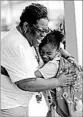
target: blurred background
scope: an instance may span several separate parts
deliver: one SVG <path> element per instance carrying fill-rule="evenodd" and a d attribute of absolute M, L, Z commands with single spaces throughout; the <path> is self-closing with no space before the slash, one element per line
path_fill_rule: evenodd
<path fill-rule="evenodd" d="M 39 0 L 31 1 L 20 1 L 22 0 L 18 1 L 8 1 L 4 0 L 2 1 L 1 2 L 1 29 L 2 33 L 1 31 L 1 36 L 3 36 L 5 32 L 5 31 L 9 31 L 13 26 L 19 23 L 19 18 L 22 12 L 22 11 L 25 7 L 27 5 L 31 4 L 32 2 L 36 3 L 40 3 L 45 5 L 48 9 L 48 12 L 49 20 L 55 22 L 55 28 L 58 28 L 63 19 L 64 13 L 64 5 L 63 1 L 59 2 L 55 1 L 39 1 L 41 0 L 37 1 Z M 48 24 L 52 27 L 53 26 L 52 23 Z M 58 19 L 58 23 L 57 21 Z"/>
<path fill-rule="evenodd" d="M 66 33 L 65 28 L 65 19 L 64 6 L 64 2 L 63 0 L 59 1 L 55 0 L 55 1 L 46 0 L 48 1 L 41 0 L 43 1 L 39 0 L 35 0 L 31 1 L 32 0 L 25 1 L 27 0 L 22 1 L 24 0 L 14 1 L 2 0 L 1 3 L 1 37 L 4 36 L 5 33 L 11 29 L 11 28 L 19 23 L 19 18 L 22 12 L 22 11 L 25 7 L 27 5 L 31 4 L 32 2 L 36 3 L 40 3 L 45 5 L 48 9 L 48 14 L 50 22 L 49 21 L 49 26 L 50 28 L 55 29 L 61 30 L 64 34 Z M 75 55 L 75 56 L 77 59 L 79 63 L 80 64 L 82 65 L 83 64 L 82 55 L 82 1 L 74 1 L 75 14 L 76 30 L 76 38 L 77 36 L 76 43 L 77 45 L 76 46 L 77 50 L 75 49 L 77 52 L 74 52 L 72 53 L 70 49 L 68 49 L 69 52 L 74 55 L 75 54 L 77 53 L 79 55 L 77 56 Z M 64 43 L 64 48 L 66 48 L 66 41 L 62 42 Z M 67 47 L 69 48 L 71 47 Z"/>
<path fill-rule="evenodd" d="M 17 25 L 19 22 L 19 18 L 22 12 L 22 11 L 25 7 L 26 6 L 32 3 L 39 3 L 43 4 L 47 7 L 48 11 L 49 23 L 49 27 L 52 29 L 56 29 L 62 31 L 65 35 L 66 33 L 67 26 L 65 29 L 65 14 L 64 9 L 65 9 L 64 5 L 64 1 L 63 0 L 61 1 L 56 1 L 58 0 L 53 1 L 47 0 L 48 1 L 41 0 L 43 1 L 37 0 L 33 1 L 29 0 L 25 1 L 27 0 L 22 1 L 24 0 L 14 1 L 2 0 L 1 3 L 1 37 L 3 37 L 12 27 Z M 68 47 L 69 52 L 72 54 L 76 54 L 76 58 L 81 66 L 82 64 L 83 66 L 82 51 L 82 1 L 74 1 L 75 15 L 76 31 L 76 38 L 72 43 L 70 47 L 70 45 L 66 45 L 69 44 L 69 42 L 66 44 L 66 41 L 67 40 L 68 41 L 67 39 L 69 39 L 68 37 L 64 42 L 63 41 L 64 48 Z M 29 115 L 31 116 L 35 115 L 33 116 L 44 116 L 47 112 L 48 109 L 46 105 L 45 100 L 43 100 L 41 101 L 41 105 L 37 104 L 34 95 L 33 98 L 30 103 Z M 41 108 L 44 106 L 46 108 Z M 74 50 L 73 53 L 72 52 L 73 49 Z M 76 43 L 73 42 L 77 41 L 76 42 Z M 71 47 L 72 49 L 71 51 Z M 71 29 L 72 31 L 72 28 Z"/>

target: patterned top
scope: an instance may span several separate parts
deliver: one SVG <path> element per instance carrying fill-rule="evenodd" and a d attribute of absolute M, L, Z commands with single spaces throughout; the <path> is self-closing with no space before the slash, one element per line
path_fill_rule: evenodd
<path fill-rule="evenodd" d="M 56 91 L 57 95 L 56 93 L 57 97 L 59 95 L 60 97 L 60 94 L 62 98 L 63 96 L 68 102 L 73 101 L 80 99 L 82 99 L 82 82 L 83 84 L 81 74 L 83 73 L 81 69 L 81 67 L 77 66 L 76 63 L 75 63 L 73 58 L 72 58 L 68 60 L 65 59 L 61 57 L 60 63 L 60 67 L 57 75 L 58 76 L 64 73 L 68 75 L 69 74 L 73 76 L 73 83 L 72 81 L 71 85 L 66 86 L 68 87 L 56 88 Z M 75 74 L 75 76 L 72 75 Z"/>

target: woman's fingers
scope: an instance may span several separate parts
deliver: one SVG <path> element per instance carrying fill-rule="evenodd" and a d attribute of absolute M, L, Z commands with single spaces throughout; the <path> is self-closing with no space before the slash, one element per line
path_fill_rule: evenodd
<path fill-rule="evenodd" d="M 73 78 L 68 76 L 66 80 L 67 80 L 66 83 L 67 81 L 67 85 L 71 85 L 73 81 Z"/>
<path fill-rule="evenodd" d="M 59 81 L 62 87 L 63 86 L 71 85 L 73 80 L 73 77 L 67 77 L 66 75 L 62 75 L 62 78 L 59 78 Z"/>

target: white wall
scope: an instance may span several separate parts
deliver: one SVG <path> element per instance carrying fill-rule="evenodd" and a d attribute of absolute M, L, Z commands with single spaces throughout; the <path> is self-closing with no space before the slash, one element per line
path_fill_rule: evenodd
<path fill-rule="evenodd" d="M 75 11 L 76 25 L 76 29 L 77 39 L 78 53 L 78 61 L 81 66 L 83 64 L 82 61 L 82 45 L 83 47 L 82 42 L 82 1 L 74 1 L 75 7 Z"/>

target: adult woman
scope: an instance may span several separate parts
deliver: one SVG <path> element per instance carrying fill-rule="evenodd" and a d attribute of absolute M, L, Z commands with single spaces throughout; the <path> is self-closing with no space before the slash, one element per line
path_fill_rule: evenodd
<path fill-rule="evenodd" d="M 39 39 L 43 37 L 48 31 L 48 25 L 47 8 L 42 5 L 38 4 L 31 4 L 24 9 L 20 18 L 20 24 L 9 32 L 9 33 L 2 38 L 1 43 L 1 113 L 2 113 L 1 117 L 24 117 L 29 115 L 27 113 L 28 109 L 28 105 L 29 101 L 35 92 L 51 89 L 58 86 L 65 85 L 67 84 L 67 81 L 70 81 L 71 83 L 72 77 L 68 78 L 64 75 L 63 74 L 59 80 L 55 79 L 51 79 L 47 80 L 39 78 L 36 78 L 35 74 L 34 73 L 37 69 L 38 68 L 38 64 L 36 50 L 35 48 L 38 42 L 37 39 Z"/>

